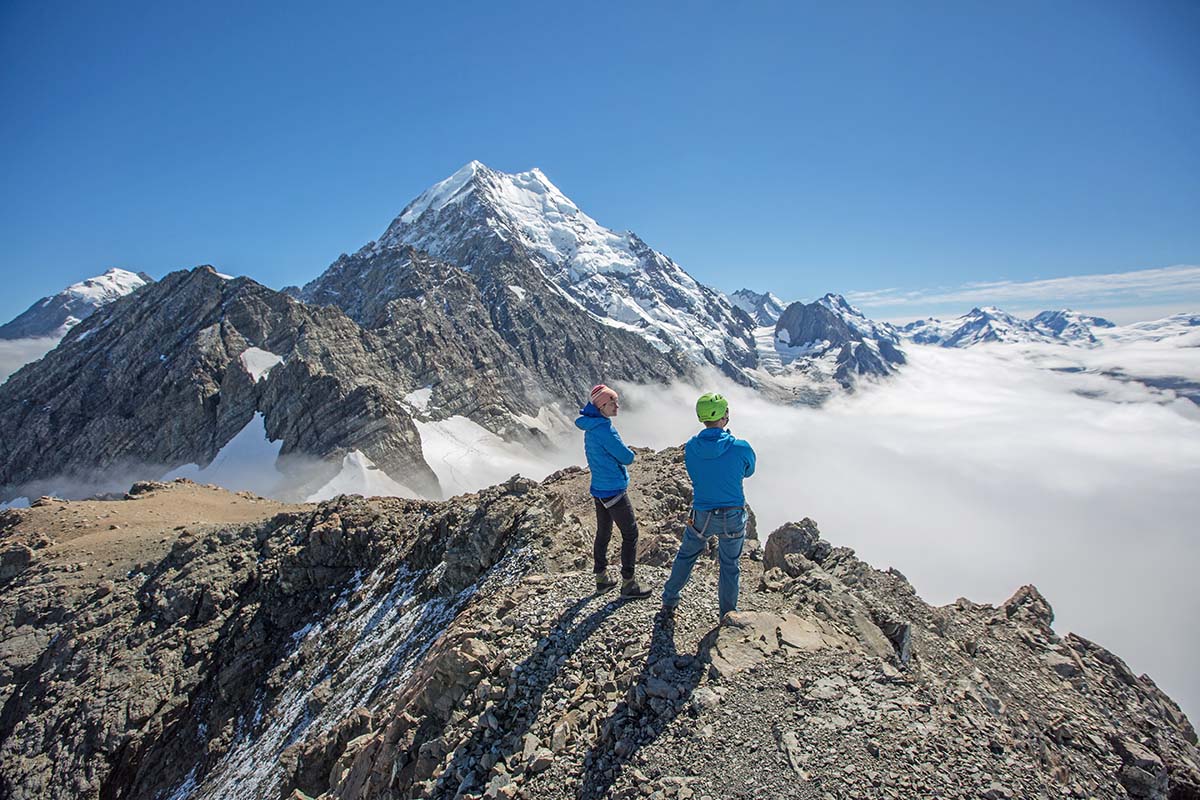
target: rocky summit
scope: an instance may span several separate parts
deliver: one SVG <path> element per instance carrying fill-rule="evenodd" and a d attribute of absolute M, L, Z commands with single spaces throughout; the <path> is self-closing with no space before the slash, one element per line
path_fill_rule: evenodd
<path fill-rule="evenodd" d="M 817 798 L 1200 798 L 1200 754 L 1194 729 L 1173 701 L 1104 646 L 1054 629 L 1051 605 L 1034 587 L 1021 587 L 999 608 L 961 599 L 944 607 L 928 606 L 899 571 L 875 569 L 825 537 L 804 514 L 766 536 L 750 524 L 739 611 L 716 619 L 716 565 L 702 559 L 676 613 L 663 617 L 655 599 L 619 603 L 614 593 L 595 595 L 589 556 L 593 521 L 587 471 L 572 467 L 537 483 L 522 478 L 443 502 L 348 496 L 315 505 L 286 505 L 185 482 L 136 484 L 123 499 L 70 502 L 49 498 L 0 516 L 0 796 L 7 798 Z M 640 523 L 639 578 L 661 588 L 691 499 L 680 449 L 639 452 L 631 493 Z"/>

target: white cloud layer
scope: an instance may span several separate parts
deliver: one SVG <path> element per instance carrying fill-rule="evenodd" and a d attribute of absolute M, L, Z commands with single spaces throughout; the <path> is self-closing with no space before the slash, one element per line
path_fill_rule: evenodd
<path fill-rule="evenodd" d="M 854 291 L 846 293 L 848 301 L 868 309 L 929 308 L 954 304 L 965 308 L 982 305 L 1043 304 L 1047 306 L 1095 307 L 1148 305 L 1155 300 L 1160 308 L 1172 308 L 1177 311 L 1200 298 L 1200 265 L 1176 265 L 1125 272 L 1083 275 L 1028 281 L 1002 281 L 969 283 L 958 286 L 908 290 L 893 288 L 869 291 Z"/>
<path fill-rule="evenodd" d="M 1200 422 L 1194 404 L 1165 392 L 1092 374 L 1068 374 L 1039 369 L 1018 349 L 989 348 L 965 350 L 908 347 L 912 363 L 892 381 L 816 410 L 774 406 L 742 388 L 716 382 L 707 387 L 625 388 L 626 409 L 616 422 L 627 442 L 658 447 L 681 443 L 698 429 L 690 408 L 700 390 L 718 388 L 731 398 L 731 430 L 756 446 L 759 471 L 746 485 L 748 500 L 758 513 L 763 536 L 786 520 L 812 516 L 831 543 L 851 546 L 872 566 L 899 568 L 927 601 L 943 605 L 962 595 L 979 602 L 1000 603 L 1022 584 L 1035 583 L 1055 607 L 1059 633 L 1073 630 L 1115 651 L 1136 670 L 1147 672 L 1195 718 L 1200 715 L 1200 688 L 1193 679 L 1200 641 L 1179 628 L 1200 615 L 1200 595 L 1195 578 L 1200 562 L 1200 544 L 1195 535 L 1200 506 Z"/>
<path fill-rule="evenodd" d="M 6 381 L 8 377 L 29 362 L 39 359 L 56 346 L 60 337 L 40 337 L 12 340 L 0 340 L 0 383 Z"/>

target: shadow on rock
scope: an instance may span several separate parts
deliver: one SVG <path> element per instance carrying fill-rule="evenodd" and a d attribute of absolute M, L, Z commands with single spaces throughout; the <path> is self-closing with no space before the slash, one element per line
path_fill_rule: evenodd
<path fill-rule="evenodd" d="M 480 725 L 468 739 L 456 748 L 456 755 L 438 780 L 435 797 L 455 797 L 466 791 L 485 791 L 490 780 L 500 785 L 507 782 L 509 770 L 532 761 L 552 758 L 550 752 L 539 750 L 539 740 L 529 732 L 540 711 L 545 693 L 558 676 L 562 667 L 580 647 L 620 605 L 620 601 L 606 602 L 581 620 L 579 616 L 596 597 L 589 595 L 576 601 L 561 614 L 545 637 L 536 645 L 533 653 L 513 669 L 512 679 L 502 699 L 482 717 Z"/>
<path fill-rule="evenodd" d="M 660 614 L 656 616 L 645 665 L 623 700 L 602 726 L 596 743 L 584 758 L 584 774 L 579 791 L 580 800 L 597 800 L 610 796 L 612 787 L 621 770 L 641 748 L 654 742 L 687 705 L 703 674 L 704 666 L 698 657 L 678 654 L 674 637 L 675 629 L 673 619 Z"/>

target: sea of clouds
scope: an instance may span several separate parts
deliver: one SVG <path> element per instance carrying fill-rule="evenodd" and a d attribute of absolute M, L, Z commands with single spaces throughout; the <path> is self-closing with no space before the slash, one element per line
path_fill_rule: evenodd
<path fill-rule="evenodd" d="M 57 345 L 60 337 L 39 337 L 13 340 L 0 340 L 0 383 L 6 381 L 8 377 L 26 364 L 39 359 Z"/>
<path fill-rule="evenodd" d="M 731 400 L 730 431 L 754 444 L 759 470 L 746 484 L 747 499 L 758 514 L 762 536 L 786 520 L 812 517 L 832 544 L 849 546 L 874 567 L 900 569 L 927 602 L 945 605 L 961 595 L 978 602 L 1000 603 L 1022 584 L 1034 583 L 1055 607 L 1057 632 L 1074 631 L 1115 651 L 1137 672 L 1146 672 L 1194 717 L 1200 714 L 1200 687 L 1195 678 L 1200 642 L 1190 631 L 1200 612 L 1200 539 L 1196 535 L 1200 501 L 1200 408 L 1170 393 L 1096 374 L 1051 371 L 1044 362 L 1065 356 L 1004 345 L 961 350 L 909 345 L 910 363 L 896 378 L 814 409 L 775 406 L 743 388 L 714 379 L 703 386 L 624 387 L 625 408 L 616 422 L 627 442 L 657 447 L 679 444 L 697 430 L 690 406 L 702 390 L 719 389 Z M 1176 375 L 1195 367 L 1200 349 L 1177 347 Z M 1115 355 L 1078 351 L 1078 360 L 1112 359 Z M 1155 354 L 1160 363 L 1170 360 L 1165 348 Z"/>

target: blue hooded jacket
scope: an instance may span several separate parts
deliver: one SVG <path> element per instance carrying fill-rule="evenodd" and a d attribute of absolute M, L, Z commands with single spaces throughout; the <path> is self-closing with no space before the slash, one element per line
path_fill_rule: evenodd
<path fill-rule="evenodd" d="M 701 511 L 723 508 L 745 506 L 745 499 L 742 487 L 742 480 L 753 475 L 756 463 L 756 455 L 748 442 L 737 438 L 724 428 L 707 428 L 688 440 L 685 446 L 685 464 L 694 489 L 693 508 Z"/>
<path fill-rule="evenodd" d="M 590 495 L 603 499 L 615 496 L 626 490 L 629 482 L 626 466 L 634 461 L 635 455 L 624 443 L 609 418 L 605 417 L 593 403 L 589 403 L 580 410 L 581 416 L 575 420 L 575 426 L 584 431 L 585 454 L 591 473 Z"/>

